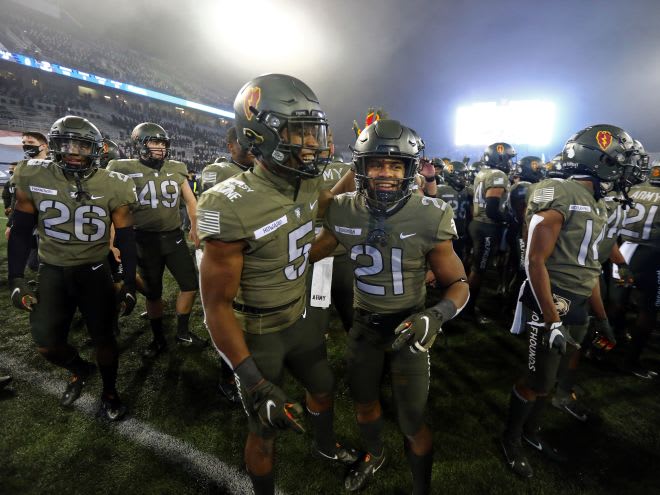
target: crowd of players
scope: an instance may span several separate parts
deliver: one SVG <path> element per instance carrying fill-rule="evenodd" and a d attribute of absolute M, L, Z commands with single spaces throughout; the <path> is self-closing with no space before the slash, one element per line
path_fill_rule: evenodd
<path fill-rule="evenodd" d="M 82 359 L 67 337 L 75 309 L 82 313 L 96 350 L 97 365 L 103 384 L 98 415 L 114 422 L 128 412 L 115 387 L 119 358 L 115 337 L 118 318 L 133 311 L 138 290 L 143 294 L 153 338 L 142 357 L 154 360 L 169 348 L 163 323 L 162 278 L 166 266 L 178 284 L 176 343 L 201 349 L 208 343 L 189 329 L 190 314 L 199 288 L 209 336 L 222 357 L 221 390 L 231 401 L 241 401 L 249 420 L 244 460 L 256 494 L 274 493 L 274 445 L 277 429 L 312 430 L 314 453 L 349 467 L 344 486 L 350 491 L 360 490 L 381 469 L 387 457 L 382 438 L 383 423 L 379 391 L 384 367 L 389 367 L 394 404 L 416 495 L 430 492 L 434 437 L 424 419 L 430 381 L 430 350 L 444 323 L 457 316 L 483 324 L 489 320 L 476 308 L 487 270 L 496 271 L 497 291 L 512 313 L 512 333 L 528 332 L 527 372 L 514 386 L 500 444 L 509 467 L 523 478 L 534 474 L 523 451 L 523 442 L 558 461 L 564 458 L 540 433 L 543 412 L 553 389 L 552 405 L 585 422 L 588 413 L 574 392 L 580 354 L 603 360 L 614 345 L 626 345 L 622 370 L 648 380 L 656 373 L 643 367 L 639 359 L 653 328 L 660 299 L 659 236 L 660 164 L 649 165 L 645 149 L 624 130 L 610 125 L 594 125 L 577 132 L 549 164 L 532 155 L 517 160 L 514 148 L 503 141 L 487 147 L 480 162 L 424 159 L 424 142 L 414 130 L 394 120 L 378 120 L 361 131 L 353 148 L 353 164 L 333 160 L 333 143 L 323 109 L 311 88 L 293 77 L 273 74 L 252 79 L 239 91 L 234 104 L 235 124 L 226 135 L 230 158 L 204 167 L 199 200 L 184 164 L 169 158 L 169 134 L 158 124 L 143 122 L 131 134 L 133 159 L 117 159 L 115 147 L 88 120 L 70 115 L 55 121 L 48 136 L 26 131 L 22 139 L 28 160 L 17 164 L 7 197 L 9 283 L 13 305 L 29 311 L 32 336 L 41 356 L 72 373 L 60 404 L 68 407 L 78 398 L 95 365 Z M 348 333 L 346 356 L 348 382 L 362 443 L 359 450 L 338 443 L 333 427 L 334 375 L 328 363 L 325 340 L 331 301 Z M 304 387 L 306 413 L 280 389 L 285 369 Z M 25 279 L 25 268 L 37 243 L 39 266 L 36 286 Z M 185 240 L 178 208 L 184 202 L 195 256 Z M 438 303 L 427 307 L 427 285 L 434 285 L 442 294 Z M 634 326 L 625 325 L 631 296 L 638 315 Z"/>

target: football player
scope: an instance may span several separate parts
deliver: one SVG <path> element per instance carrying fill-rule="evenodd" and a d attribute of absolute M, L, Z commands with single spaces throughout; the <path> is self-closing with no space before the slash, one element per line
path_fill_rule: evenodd
<path fill-rule="evenodd" d="M 529 334 L 527 369 L 525 376 L 513 387 L 505 429 L 501 442 L 507 463 L 514 473 L 529 479 L 534 473 L 522 450 L 521 439 L 551 459 L 559 461 L 566 459 L 539 434 L 542 414 L 546 406 L 548 394 L 556 382 L 558 369 L 566 367 L 586 334 L 589 302 L 597 320 L 607 320 L 600 294 L 598 279 L 601 269 L 597 247 L 605 235 L 607 216 L 602 200 L 606 183 L 619 181 L 634 152 L 633 139 L 622 129 L 609 125 L 595 125 L 581 130 L 569 139 L 564 147 L 561 160 L 562 168 L 570 177 L 564 181 L 544 180 L 535 187 L 529 200 L 526 213 L 528 232 L 525 264 L 527 273 L 511 331 L 519 334 L 525 327 Z"/>
<path fill-rule="evenodd" d="M 441 199 L 452 207 L 458 238 L 453 241 L 454 250 L 463 263 L 466 259 L 465 244 L 465 239 L 467 232 L 467 227 L 470 221 L 471 213 L 470 205 L 471 200 L 466 189 L 467 173 L 467 167 L 463 162 L 457 161 L 453 161 L 445 166 L 441 173 L 442 181 L 437 190 L 435 197 Z"/>
<path fill-rule="evenodd" d="M 303 315 L 306 302 L 305 279 L 314 232 L 313 221 L 319 208 L 322 166 L 329 160 L 326 117 L 313 91 L 300 80 L 282 74 L 268 74 L 249 81 L 239 92 L 234 102 L 235 122 L 239 144 L 256 156 L 254 169 L 231 178 L 203 193 L 198 206 L 200 238 L 206 242 L 200 269 L 202 298 L 209 331 L 215 345 L 234 370 L 249 424 L 249 432 L 245 449 L 245 462 L 256 494 L 274 493 L 273 461 L 275 432 L 281 428 L 303 432 L 301 406 L 288 398 L 281 388 L 285 367 L 306 388 L 306 405 L 314 434 L 315 450 L 322 457 L 349 464 L 357 460 L 357 452 L 337 444 L 333 428 L 333 394 L 334 378 L 328 363 L 323 329 L 308 325 Z"/>
<path fill-rule="evenodd" d="M 653 330 L 660 305 L 660 213 L 660 161 L 655 161 L 650 168 L 647 182 L 631 187 L 629 197 L 634 202 L 631 208 L 626 209 L 620 231 L 621 238 L 624 242 L 620 249 L 630 269 L 635 286 L 638 306 L 638 314 L 635 324 L 630 330 L 632 339 L 626 350 L 623 365 L 624 370 L 640 378 L 649 379 L 657 376 L 657 372 L 646 368 L 640 363 L 640 358 Z M 619 271 L 623 266 L 619 265 Z"/>
<path fill-rule="evenodd" d="M 178 209 L 182 197 L 185 202 L 191 223 L 190 238 L 198 247 L 199 243 L 196 231 L 196 200 L 187 180 L 187 166 L 183 163 L 169 159 L 170 151 L 170 138 L 160 125 L 153 123 L 141 123 L 134 128 L 131 135 L 134 153 L 137 159 L 112 160 L 106 169 L 124 174 L 134 179 L 138 194 L 138 202 L 134 210 L 136 238 L 138 249 L 138 270 L 144 285 L 147 312 L 154 339 L 143 352 L 143 357 L 147 359 L 155 358 L 168 348 L 163 329 L 163 316 L 162 283 L 165 266 L 171 272 L 180 289 L 176 302 L 177 330 L 175 340 L 177 344 L 199 348 L 204 347 L 208 342 L 189 331 L 189 319 L 198 283 L 194 261 L 185 241 Z"/>
<path fill-rule="evenodd" d="M 252 168 L 254 160 L 254 155 L 249 151 L 242 148 L 238 140 L 235 127 L 229 127 L 226 133 L 226 137 L 227 149 L 231 155 L 231 161 L 222 160 L 205 166 L 202 172 L 202 191 L 205 191 L 226 179 Z"/>
<path fill-rule="evenodd" d="M 429 350 L 444 323 L 454 317 L 468 300 L 468 287 L 463 266 L 453 250 L 451 241 L 457 237 L 451 206 L 440 200 L 414 194 L 412 188 L 419 163 L 419 143 L 410 129 L 393 120 L 380 119 L 363 130 L 355 143 L 354 158 L 357 192 L 336 196 L 328 207 L 323 228 L 312 247 L 310 259 L 315 261 L 329 254 L 340 244 L 346 248 L 353 263 L 355 282 L 354 324 L 349 334 L 347 370 L 359 428 L 367 451 L 351 469 L 345 480 L 345 487 L 351 492 L 361 489 L 383 465 L 386 455 L 381 435 L 383 424 L 379 395 L 381 377 L 386 363 L 391 367 L 393 393 L 400 428 L 404 435 L 405 450 L 413 477 L 413 494 L 430 494 L 432 455 L 432 435 L 424 419 L 430 376 Z M 439 285 L 445 288 L 444 298 L 433 307 L 424 309 L 427 262 L 433 272 Z"/>
<path fill-rule="evenodd" d="M 77 399 L 94 366 L 80 357 L 78 351 L 67 342 L 71 321 L 76 308 L 80 310 L 96 348 L 96 356 L 103 383 L 99 414 L 109 420 L 119 420 L 127 412 L 115 388 L 118 363 L 118 353 L 112 326 L 116 305 L 122 306 L 124 315 L 130 313 L 135 305 L 135 276 L 136 252 L 130 207 L 137 200 L 133 183 L 128 177 L 97 168 L 102 148 L 102 136 L 96 127 L 84 118 L 67 116 L 54 122 L 48 137 L 52 161 L 34 159 L 18 169 L 15 176 L 16 204 L 14 223 L 8 245 L 9 275 L 12 302 L 16 307 L 29 311 L 32 336 L 41 355 L 49 361 L 70 371 L 72 375 L 60 402 L 64 406 L 69 406 Z M 107 258 L 111 225 L 115 231 L 115 243 L 121 251 L 124 265 L 124 288 L 115 296 Z M 39 235 L 39 257 L 38 288 L 34 293 L 23 276 L 33 230 L 36 225 Z"/>
<path fill-rule="evenodd" d="M 469 279 L 471 297 L 464 313 L 468 318 L 476 318 L 475 309 L 480 290 L 483 273 L 487 270 L 492 258 L 497 252 L 505 227 L 504 207 L 509 189 L 508 175 L 511 169 L 512 161 L 516 156 L 516 152 L 512 145 L 500 142 L 492 144 L 485 149 L 483 156 L 483 166 L 475 178 L 473 194 L 473 220 L 468 227 L 473 246 L 472 264 Z"/>

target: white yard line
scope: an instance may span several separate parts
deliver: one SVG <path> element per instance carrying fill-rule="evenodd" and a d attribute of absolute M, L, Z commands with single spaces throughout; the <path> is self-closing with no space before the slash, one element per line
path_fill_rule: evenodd
<path fill-rule="evenodd" d="M 185 441 L 159 431 L 141 420 L 130 417 L 123 421 L 108 425 L 112 431 L 143 447 L 150 449 L 157 455 L 176 465 L 184 464 L 191 470 L 218 484 L 223 486 L 232 494 L 249 494 L 253 493 L 250 479 L 245 473 L 225 463 L 216 457 L 196 449 L 193 445 Z M 66 384 L 64 380 L 54 379 L 47 374 L 33 369 L 9 355 L 0 352 L 0 364 L 4 372 L 9 372 L 16 380 L 26 382 L 42 390 L 46 393 L 58 399 L 64 391 Z M 89 393 L 83 393 L 74 404 L 75 408 L 89 416 L 94 417 L 98 406 L 98 397 L 94 397 Z M 278 489 L 277 494 L 286 495 Z M 54 407 L 60 407 L 55 400 Z M 16 387 L 20 390 L 20 385 Z"/>

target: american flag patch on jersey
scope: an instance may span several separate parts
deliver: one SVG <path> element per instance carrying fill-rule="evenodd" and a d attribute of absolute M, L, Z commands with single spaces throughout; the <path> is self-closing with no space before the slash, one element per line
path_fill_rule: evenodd
<path fill-rule="evenodd" d="M 217 177 L 217 173 L 215 172 L 204 172 L 202 175 L 202 181 L 205 182 L 215 182 Z"/>
<path fill-rule="evenodd" d="M 203 232 L 214 234 L 220 234 L 220 211 L 213 211 L 209 210 L 199 209 L 198 212 L 198 231 Z"/>
<path fill-rule="evenodd" d="M 554 198 L 554 187 L 549 187 L 545 188 L 536 189 L 533 194 L 532 198 L 532 202 L 536 203 L 540 203 L 552 201 Z"/>

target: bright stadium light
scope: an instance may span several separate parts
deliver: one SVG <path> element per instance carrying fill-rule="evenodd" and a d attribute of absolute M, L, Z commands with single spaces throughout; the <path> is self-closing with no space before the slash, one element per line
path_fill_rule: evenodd
<path fill-rule="evenodd" d="M 456 112 L 455 146 L 484 146 L 494 142 L 503 141 L 513 144 L 539 146 L 545 146 L 551 143 L 554 128 L 556 108 L 553 102 L 535 100 L 519 100 L 496 103 L 492 102 L 479 102 L 466 106 L 459 107 Z"/>

